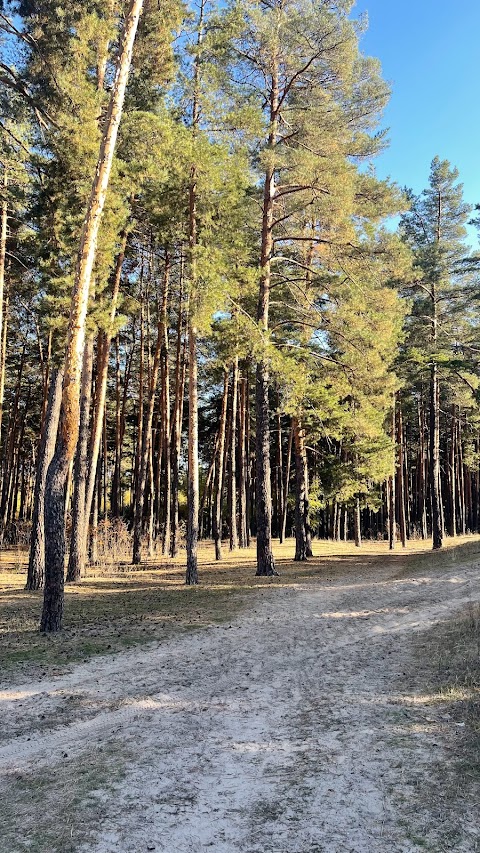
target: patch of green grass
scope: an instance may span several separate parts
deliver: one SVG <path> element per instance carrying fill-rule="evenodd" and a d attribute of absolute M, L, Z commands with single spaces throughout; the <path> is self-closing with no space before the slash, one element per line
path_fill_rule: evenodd
<path fill-rule="evenodd" d="M 87 841 L 101 822 L 104 811 L 103 799 L 114 797 L 115 786 L 124 777 L 128 754 L 117 742 L 105 745 L 102 749 L 71 759 L 66 758 L 53 769 L 42 767 L 35 771 L 11 773 L 6 779 L 0 791 L 0 821 L 2 829 L 1 849 L 9 853 L 76 853 L 82 843 Z"/>

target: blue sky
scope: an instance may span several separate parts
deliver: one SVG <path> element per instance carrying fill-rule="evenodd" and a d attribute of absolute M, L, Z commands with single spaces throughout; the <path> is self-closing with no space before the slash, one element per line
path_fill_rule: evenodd
<path fill-rule="evenodd" d="M 361 42 L 362 53 L 380 58 L 384 77 L 392 87 L 392 97 L 384 116 L 384 126 L 389 128 L 390 148 L 376 160 L 377 171 L 380 177 L 389 176 L 402 186 L 406 185 L 418 192 L 427 184 L 430 162 L 436 154 L 458 167 L 465 190 L 465 199 L 472 204 L 480 201 L 480 0 L 458 0 L 453 5 L 444 0 L 358 0 L 353 15 L 368 12 L 369 27 Z M 475 230 L 471 228 L 471 240 L 475 242 Z"/>

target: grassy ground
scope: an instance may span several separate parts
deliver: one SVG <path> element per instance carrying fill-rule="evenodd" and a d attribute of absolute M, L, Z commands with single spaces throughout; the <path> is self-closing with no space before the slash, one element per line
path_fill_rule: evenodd
<path fill-rule="evenodd" d="M 463 771 L 480 784 L 480 604 L 472 604 L 461 615 L 444 622 L 422 635 L 416 646 L 419 659 L 424 662 L 420 670 L 423 688 L 432 705 L 441 711 L 445 720 L 451 720 L 451 724 L 455 726 L 457 734 L 458 758 Z"/>
<path fill-rule="evenodd" d="M 419 808 L 426 804 L 430 810 L 434 824 L 427 827 L 425 834 L 435 839 L 433 846 L 424 845 L 430 853 L 443 853 L 447 851 L 480 851 L 480 833 L 478 829 L 477 808 L 480 795 L 480 604 L 471 604 L 462 613 L 444 621 L 418 636 L 414 645 L 415 652 L 408 681 L 431 714 L 426 720 L 431 729 L 438 737 L 450 759 L 432 766 L 429 779 L 420 774 L 417 787 Z M 426 725 L 421 712 L 418 717 L 418 725 Z"/>
<path fill-rule="evenodd" d="M 255 578 L 255 547 L 232 554 L 225 549 L 224 561 L 215 563 L 212 544 L 202 544 L 200 548 L 200 586 L 192 588 L 184 585 L 184 553 L 174 561 L 163 559 L 148 561 L 134 572 L 128 563 L 118 563 L 91 574 L 80 583 L 66 587 L 64 630 L 58 635 L 45 637 L 38 632 L 43 593 L 25 592 L 26 552 L 5 552 L 0 555 L 0 673 L 9 680 L 57 672 L 72 662 L 86 660 L 97 654 L 112 653 L 146 641 L 167 639 L 174 633 L 231 620 L 240 609 L 248 605 L 249 594 L 256 589 L 300 583 L 322 583 L 377 570 L 383 574 L 387 568 L 394 577 L 425 572 L 442 565 L 450 569 L 453 562 L 468 562 L 480 560 L 480 537 L 453 541 L 443 554 L 431 554 L 429 543 L 411 542 L 405 552 L 400 548 L 390 554 L 385 542 L 366 542 L 360 550 L 349 543 L 319 542 L 314 544 L 315 557 L 305 564 L 293 562 L 294 541 L 274 545 L 279 578 Z"/>

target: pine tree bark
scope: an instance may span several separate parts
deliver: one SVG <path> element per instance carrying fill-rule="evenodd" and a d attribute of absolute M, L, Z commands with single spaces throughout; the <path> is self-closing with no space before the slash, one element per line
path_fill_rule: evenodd
<path fill-rule="evenodd" d="M 147 481 L 149 453 L 151 448 L 153 420 L 160 365 L 161 353 L 165 343 L 164 336 L 164 321 L 163 310 L 159 309 L 156 344 L 149 384 L 148 404 L 146 421 L 143 430 L 139 458 L 139 467 L 138 480 L 136 486 L 133 538 L 133 552 L 132 563 L 136 565 L 141 563 L 143 514 L 145 503 L 145 492 Z M 165 260 L 162 293 L 162 304 L 168 298 L 170 269 L 170 259 L 167 253 Z"/>
<path fill-rule="evenodd" d="M 430 411 L 429 415 L 430 447 L 430 477 L 431 499 L 432 530 L 433 550 L 441 549 L 443 545 L 443 523 L 440 473 L 440 438 L 439 415 L 439 393 L 438 370 L 436 363 L 433 363 L 431 368 L 430 383 Z"/>
<path fill-rule="evenodd" d="M 257 536 L 257 576 L 275 575 L 275 564 L 272 549 L 272 514 L 270 456 L 269 401 L 269 369 L 267 352 L 258 361 L 256 370 L 256 494 Z M 268 145 L 271 152 L 265 175 L 262 220 L 259 297 L 257 309 L 257 320 L 264 339 L 265 350 L 268 338 L 271 273 L 271 260 L 274 246 L 273 241 L 274 208 L 275 198 L 275 171 L 272 155 L 277 142 L 279 99 L 278 67 L 276 61 L 273 66 L 270 87 L 270 127 L 268 139 Z"/>
<path fill-rule="evenodd" d="M 6 252 L 8 229 L 8 208 L 7 199 L 8 177 L 7 169 L 4 167 L 3 171 L 1 208 L 0 213 L 0 342 L 3 343 L 4 330 L 3 328 L 4 308 L 5 278 Z M 3 392 L 5 369 L 5 347 L 1 345 L 0 358 L 0 373 L 3 377 L 0 403 L 3 410 Z M 0 415 L 0 438 L 1 436 L 1 413 Z"/>
<path fill-rule="evenodd" d="M 235 357 L 233 362 L 232 371 L 232 403 L 231 420 L 230 443 L 230 478 L 229 482 L 230 494 L 230 551 L 236 550 L 238 546 L 237 511 L 237 480 L 236 463 L 237 441 L 237 411 L 238 389 L 238 357 Z"/>
<path fill-rule="evenodd" d="M 277 482 L 278 504 L 278 531 L 280 544 L 282 543 L 284 538 L 283 531 L 283 501 L 284 493 L 283 470 L 282 436 L 281 419 L 280 414 L 277 414 Z"/>
<path fill-rule="evenodd" d="M 309 537 L 310 531 L 308 487 L 308 472 L 304 430 L 301 418 L 297 416 L 292 418 L 292 422 L 294 437 L 296 486 L 296 500 L 295 523 L 296 540 L 295 561 L 303 561 L 312 556 L 311 547 L 311 542 Z"/>
<path fill-rule="evenodd" d="M 162 414 L 163 452 L 165 461 L 164 476 L 164 519 L 162 539 L 162 555 L 168 554 L 170 550 L 171 516 L 171 446 L 170 390 L 170 379 L 168 333 L 168 322 L 167 311 L 169 296 L 168 279 L 162 295 L 161 318 L 161 368 L 162 390 Z"/>
<path fill-rule="evenodd" d="M 113 278 L 108 329 L 98 335 L 96 387 L 95 391 L 94 412 L 90 445 L 90 455 L 85 493 L 85 502 L 84 511 L 85 523 L 88 527 L 91 512 L 96 475 L 97 462 L 99 454 L 104 422 L 110 350 L 111 346 L 113 327 L 116 315 L 121 278 L 122 267 L 124 261 L 127 242 L 127 231 L 123 230 L 120 236 L 120 248 L 117 256 Z M 86 545 L 81 554 L 81 560 L 78 568 L 79 576 L 84 572 L 86 553 Z M 104 480 L 106 488 L 106 478 Z"/>
<path fill-rule="evenodd" d="M 42 589 L 45 572 L 45 528 L 44 523 L 45 487 L 47 471 L 55 451 L 55 443 L 57 439 L 58 422 L 60 417 L 60 405 L 62 398 L 62 391 L 63 371 L 55 368 L 50 375 L 50 383 L 44 427 L 38 451 L 37 469 L 33 499 L 32 528 L 30 536 L 30 552 L 29 552 L 26 589 Z"/>
<path fill-rule="evenodd" d="M 223 476 L 225 464 L 225 442 L 227 415 L 228 395 L 228 370 L 224 370 L 224 381 L 221 412 L 219 427 L 218 446 L 218 457 L 215 490 L 214 529 L 213 528 L 216 560 L 222 560 L 221 540 L 222 538 L 222 508 L 223 486 Z"/>
<path fill-rule="evenodd" d="M 247 524 L 248 526 L 247 509 L 247 482 L 248 474 L 247 451 L 248 406 L 247 391 L 247 381 L 246 377 L 241 377 L 239 389 L 239 547 L 243 549 L 247 547 L 248 543 Z"/>
<path fill-rule="evenodd" d="M 187 552 L 186 585 L 194 585 L 198 583 L 198 556 L 197 552 L 198 534 L 199 499 L 198 422 L 198 373 L 197 350 L 197 328 L 191 320 L 188 328 L 189 353 L 189 415 L 188 448 L 187 525 Z"/>
<path fill-rule="evenodd" d="M 181 310 L 180 312 L 177 333 L 176 385 L 172 440 L 172 514 L 170 554 L 172 558 L 177 555 L 179 547 L 179 465 L 181 449 L 183 416 L 187 362 L 186 339 L 181 344 Z"/>
<path fill-rule="evenodd" d="M 144 0 L 131 0 L 126 17 L 115 79 L 105 120 L 97 165 L 82 231 L 74 283 L 68 327 L 62 395 L 62 410 L 59 427 L 59 437 L 56 450 L 48 471 L 46 482 L 45 508 L 46 564 L 44 601 L 40 627 L 43 632 L 57 632 L 62 626 L 64 595 L 65 533 L 64 524 L 65 490 L 69 467 L 75 452 L 78 437 L 79 421 L 79 390 L 90 283 L 97 248 L 98 234 L 104 208 L 131 61 L 135 36 Z"/>
<path fill-rule="evenodd" d="M 397 415 L 397 434 L 398 456 L 397 478 L 398 488 L 398 499 L 399 515 L 400 537 L 402 547 L 406 547 L 407 532 L 406 519 L 405 496 L 404 469 L 404 448 L 403 425 L 403 419 L 401 406 L 399 403 Z"/>
<path fill-rule="evenodd" d="M 68 566 L 66 580 L 72 583 L 78 582 L 84 570 L 86 553 L 89 516 L 86 516 L 85 507 L 85 501 L 87 477 L 89 428 L 93 364 L 93 334 L 89 334 L 84 352 L 81 382 L 79 435 L 74 468 L 74 486 L 72 504 L 72 527 Z"/>
<path fill-rule="evenodd" d="M 361 547 L 362 543 L 361 525 L 361 521 L 360 500 L 358 494 L 355 499 L 354 516 L 354 529 L 355 547 Z"/>
<path fill-rule="evenodd" d="M 286 470 L 284 484 L 283 505 L 282 528 L 282 541 L 284 541 L 286 537 L 286 525 L 287 519 L 288 499 L 290 483 L 290 477 L 291 463 L 293 440 L 294 431 L 293 422 L 292 423 L 289 435 L 286 464 Z"/>

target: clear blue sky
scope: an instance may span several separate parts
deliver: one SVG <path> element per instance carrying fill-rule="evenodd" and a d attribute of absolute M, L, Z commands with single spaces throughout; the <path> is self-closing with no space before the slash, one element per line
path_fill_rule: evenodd
<path fill-rule="evenodd" d="M 355 17 L 364 12 L 368 13 L 369 27 L 361 42 L 362 53 L 380 58 L 384 77 L 392 87 L 391 101 L 384 115 L 384 126 L 389 128 L 390 148 L 376 160 L 379 177 L 389 176 L 402 186 L 409 186 L 416 192 L 422 191 L 428 180 L 429 166 L 435 154 L 457 166 L 465 189 L 465 199 L 472 204 L 480 201 L 480 0 L 458 0 L 454 3 L 443 0 L 358 0 L 354 10 Z M 475 230 L 471 229 L 471 240 L 475 241 Z"/>

